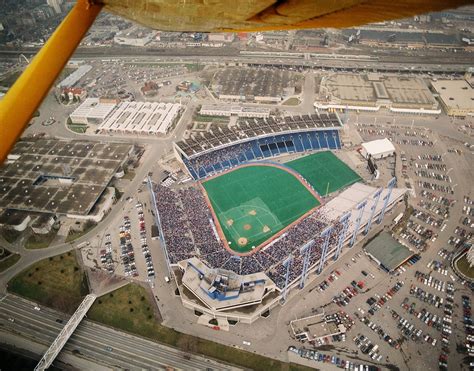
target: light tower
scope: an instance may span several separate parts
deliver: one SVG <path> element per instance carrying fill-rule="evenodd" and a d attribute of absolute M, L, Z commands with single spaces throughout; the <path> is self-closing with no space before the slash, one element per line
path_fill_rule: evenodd
<path fill-rule="evenodd" d="M 366 199 L 362 201 L 357 205 L 356 209 L 359 210 L 359 213 L 356 220 L 356 224 L 355 227 L 350 244 L 351 248 L 354 245 L 358 231 L 359 230 L 363 214 L 364 209 L 367 203 L 367 199 Z"/>
<path fill-rule="evenodd" d="M 311 254 L 313 245 L 315 244 L 315 240 L 311 240 L 308 242 L 300 248 L 300 254 L 304 257 L 300 284 L 299 286 L 301 290 L 303 288 L 307 277 Z"/>
<path fill-rule="evenodd" d="M 345 239 L 349 225 L 349 221 L 351 216 L 351 212 L 348 212 L 342 216 L 339 220 L 343 227 L 339 235 L 338 245 L 337 248 L 336 252 L 334 256 L 334 260 L 337 260 L 339 256 L 342 249 L 343 243 Z"/>
<path fill-rule="evenodd" d="M 288 257 L 286 259 L 282 264 L 286 268 L 285 281 L 285 285 L 283 291 L 282 300 L 283 304 L 286 300 L 288 291 L 289 278 L 291 266 L 293 259 L 293 255 L 290 253 Z"/>
<path fill-rule="evenodd" d="M 326 260 L 327 252 L 329 245 L 329 239 L 333 229 L 333 226 L 329 225 L 331 226 L 326 227 L 321 233 L 321 237 L 324 239 L 322 249 L 319 266 L 317 272 L 319 274 L 320 274 L 324 266 L 324 264 Z"/>
<path fill-rule="evenodd" d="M 380 224 L 382 221 L 387 207 L 392 193 L 392 191 L 397 181 L 397 180 L 394 176 L 388 183 L 387 185 L 388 191 L 386 195 L 384 197 L 384 204 L 383 206 L 377 222 Z"/>
<path fill-rule="evenodd" d="M 383 188 L 379 188 L 374 194 L 373 196 L 373 200 L 374 200 L 372 205 L 371 208 L 370 216 L 365 229 L 365 234 L 368 234 L 369 230 L 370 230 L 374 214 L 375 214 L 376 208 L 378 204 Z"/>

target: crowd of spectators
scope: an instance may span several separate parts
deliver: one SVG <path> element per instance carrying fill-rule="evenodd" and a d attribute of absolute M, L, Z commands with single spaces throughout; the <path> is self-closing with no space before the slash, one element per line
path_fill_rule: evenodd
<path fill-rule="evenodd" d="M 226 167 L 230 167 L 232 164 L 230 163 L 231 159 L 234 163 L 246 162 L 247 160 L 244 153 L 251 150 L 252 147 L 250 143 L 243 143 L 228 147 L 217 150 L 215 150 L 210 153 L 203 154 L 197 157 L 190 160 L 189 163 L 194 169 L 197 173 L 200 168 L 211 168 L 221 164 Z"/>
<path fill-rule="evenodd" d="M 213 224 L 212 216 L 201 190 L 191 187 L 175 191 L 163 186 L 156 186 L 156 200 L 165 241 L 171 264 L 175 263 L 193 256 L 197 256 L 211 267 L 226 269 L 242 275 L 265 271 L 278 287 L 282 288 L 285 282 L 286 268 L 283 263 L 291 252 L 292 258 L 290 273 L 290 283 L 301 275 L 304 257 L 300 253 L 300 247 L 312 239 L 316 240 L 310 255 L 310 267 L 320 260 L 323 239 L 320 234 L 328 225 L 333 224 L 333 231 L 330 236 L 328 253 L 333 251 L 337 245 L 339 233 L 342 227 L 340 223 L 334 224 L 317 210 L 290 228 L 272 243 L 251 255 L 239 257 L 232 254 L 226 250 L 216 234 Z"/>

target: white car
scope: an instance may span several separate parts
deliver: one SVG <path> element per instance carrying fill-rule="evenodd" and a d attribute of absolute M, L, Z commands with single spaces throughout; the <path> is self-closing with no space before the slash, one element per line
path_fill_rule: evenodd
<path fill-rule="evenodd" d="M 41 310 L 39 306 L 35 306 L 34 309 L 34 310 L 39 311 Z"/>

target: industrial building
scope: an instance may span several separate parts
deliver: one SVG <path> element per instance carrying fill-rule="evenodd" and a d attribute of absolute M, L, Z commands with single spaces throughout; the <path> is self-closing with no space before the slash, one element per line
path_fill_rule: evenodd
<path fill-rule="evenodd" d="M 182 106 L 177 103 L 141 102 L 121 102 L 105 120 L 100 124 L 98 128 L 102 133 L 107 132 L 112 132 L 126 134 L 138 134 L 163 135 L 167 134 L 170 128 L 178 122 Z"/>
<path fill-rule="evenodd" d="M 441 108 L 422 78 L 413 77 L 386 76 L 374 73 L 364 75 L 347 73 L 337 73 L 329 76 L 322 76 L 319 88 L 319 95 L 314 105 L 318 109 L 344 109 L 375 112 L 385 107 L 394 113 L 429 114 L 441 114 Z"/>
<path fill-rule="evenodd" d="M 432 81 L 431 83 L 434 89 L 439 96 L 439 99 L 446 113 L 451 116 L 458 116 L 462 117 L 469 116 L 474 116 L 474 92 L 473 85 L 464 79 L 458 80 L 442 80 Z"/>
<path fill-rule="evenodd" d="M 108 188 L 109 183 L 124 163 L 134 147 L 128 144 L 57 140 L 53 138 L 29 138 L 18 141 L 4 163 L 0 168 L 0 209 L 8 209 L 26 211 L 32 213 L 42 213 L 66 215 L 75 218 L 101 219 L 107 210 L 107 205 L 114 194 Z M 99 198 L 104 201 L 98 203 Z"/>
<path fill-rule="evenodd" d="M 59 83 L 57 87 L 60 88 L 67 88 L 74 87 L 74 85 L 92 69 L 92 65 L 81 65 L 73 72 L 65 78 Z"/>
<path fill-rule="evenodd" d="M 125 30 L 118 33 L 114 36 L 114 43 L 118 45 L 122 45 L 143 47 L 151 42 L 156 36 L 158 32 L 148 29 L 139 27 L 135 27 L 130 30 Z"/>
<path fill-rule="evenodd" d="M 364 158 L 368 159 L 370 156 L 374 159 L 380 159 L 391 156 L 395 155 L 395 148 L 391 142 L 386 138 L 382 138 L 384 139 L 380 139 L 364 143 L 362 143 L 361 154 Z"/>
<path fill-rule="evenodd" d="M 214 104 L 210 105 L 203 105 L 200 110 L 200 115 L 218 116 L 222 116 L 226 117 L 235 116 L 242 117 L 269 118 L 271 110 L 267 108 L 257 107 L 251 106 L 247 107 L 239 105 L 223 105 Z"/>
<path fill-rule="evenodd" d="M 117 100 L 106 99 L 98 98 L 87 98 L 70 116 L 71 122 L 74 124 L 98 124 L 102 123 L 105 119 L 112 111 L 116 106 L 118 102 Z"/>
<path fill-rule="evenodd" d="M 220 70 L 216 72 L 210 84 L 211 89 L 219 99 L 230 101 L 265 102 L 277 103 L 287 97 L 295 95 L 301 84 L 302 79 L 300 74 L 283 70 L 278 70 L 259 68 L 243 68 L 233 67 Z"/>
<path fill-rule="evenodd" d="M 412 257 L 415 254 L 409 249 L 395 240 L 388 232 L 382 232 L 365 246 L 364 250 L 369 257 L 379 264 L 382 268 L 388 272 L 392 272 Z"/>

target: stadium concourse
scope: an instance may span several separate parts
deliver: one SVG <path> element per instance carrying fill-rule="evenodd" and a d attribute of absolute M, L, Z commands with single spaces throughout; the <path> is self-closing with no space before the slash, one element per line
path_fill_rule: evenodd
<path fill-rule="evenodd" d="M 248 131 L 245 137 L 237 128 L 217 140 L 214 134 L 201 141 L 175 143 L 176 154 L 186 165 L 191 175 L 200 181 L 173 189 L 160 185 L 149 184 L 154 199 L 156 220 L 168 265 L 174 273 L 184 306 L 215 318 L 250 323 L 280 302 L 284 301 L 289 290 L 297 286 L 303 287 L 309 272 L 320 272 L 331 259 L 337 259 L 343 246 L 354 243 L 357 236 L 374 223 L 383 219 L 384 214 L 402 199 L 406 190 L 394 188 L 396 182 L 393 178 L 385 188 L 376 188 L 360 183 L 361 177 L 329 151 L 317 151 L 328 148 L 339 148 L 339 134 L 335 124 L 340 122 L 336 114 L 322 118 L 317 115 L 297 117 L 291 119 L 299 128 L 291 131 L 288 118 L 277 123 L 276 119 L 265 128 L 273 132 Z M 219 227 L 225 227 L 225 219 L 221 224 L 206 196 L 210 196 L 204 190 L 207 178 L 224 179 L 246 168 L 264 167 L 272 163 L 267 157 L 276 157 L 289 152 L 289 148 L 293 148 L 292 152 L 306 152 L 302 157 L 280 165 L 291 170 L 318 195 L 322 205 L 301 211 L 294 222 L 282 223 L 280 230 L 271 230 L 259 247 L 243 254 L 228 248 L 227 235 L 218 232 Z M 261 184 L 249 187 L 237 197 L 235 193 L 228 197 L 226 210 L 244 205 L 248 200 L 265 199 L 265 191 L 271 193 L 271 189 Z M 241 290 L 231 289 L 227 282 L 242 282 Z M 315 136 L 323 138 L 327 146 L 316 145 Z M 274 133 L 285 131 L 285 141 Z M 259 149 L 261 156 L 251 157 Z M 312 121 L 310 125 L 305 121 L 305 117 Z M 201 290 L 206 292 L 204 301 Z M 321 125 L 331 119 L 327 126 Z M 334 196 L 335 190 L 342 192 Z M 270 140 L 275 146 L 269 146 Z"/>

